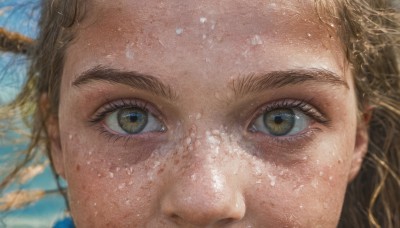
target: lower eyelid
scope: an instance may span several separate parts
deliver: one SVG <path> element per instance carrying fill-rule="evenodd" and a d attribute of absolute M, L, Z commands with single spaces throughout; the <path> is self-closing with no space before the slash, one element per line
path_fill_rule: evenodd
<path fill-rule="evenodd" d="M 308 127 L 307 129 L 298 134 L 294 135 L 285 136 L 277 137 L 257 132 L 253 134 L 252 135 L 251 137 L 255 140 L 262 145 L 265 144 L 267 148 L 273 148 L 275 147 L 283 149 L 293 150 L 301 149 L 305 146 L 309 144 L 311 142 L 316 138 L 318 133 L 322 131 L 322 129 L 317 127 Z"/>

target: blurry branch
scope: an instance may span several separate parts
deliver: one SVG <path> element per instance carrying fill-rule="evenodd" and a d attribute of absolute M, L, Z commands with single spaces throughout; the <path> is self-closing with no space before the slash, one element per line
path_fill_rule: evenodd
<path fill-rule="evenodd" d="M 37 190 L 20 190 L 8 193 L 8 194 L 3 197 L 0 198 L 0 212 L 3 211 L 13 210 L 17 209 L 22 208 L 30 204 L 38 201 L 44 197 L 53 194 L 58 194 L 60 193 L 58 189 L 56 190 L 41 190 L 35 189 Z"/>
<path fill-rule="evenodd" d="M 38 175 L 44 172 L 45 168 L 48 163 L 47 160 L 45 163 L 36 165 L 29 166 L 19 171 L 17 179 L 20 184 L 24 184 L 26 183 Z"/>
<path fill-rule="evenodd" d="M 34 42 L 31 38 L 21 35 L 21 34 L 8 31 L 3 28 L 0 28 L 0 50 L 20 54 L 25 54 L 29 52 L 32 49 Z"/>
<path fill-rule="evenodd" d="M 4 211 L 12 209 L 16 209 L 21 208 L 29 204 L 37 201 L 44 197 L 45 193 L 45 191 L 41 190 L 19 190 L 21 191 L 12 192 L 8 194 L 1 198 L 0 199 L 0 211 Z"/>

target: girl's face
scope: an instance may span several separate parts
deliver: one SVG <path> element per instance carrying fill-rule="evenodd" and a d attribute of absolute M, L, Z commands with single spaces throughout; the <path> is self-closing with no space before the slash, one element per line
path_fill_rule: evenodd
<path fill-rule="evenodd" d="M 357 108 L 350 66 L 344 56 L 341 44 L 335 33 L 337 25 L 320 22 L 312 1 L 234 0 L 212 1 L 149 0 L 145 1 L 118 0 L 110 1 L 93 0 L 88 3 L 83 21 L 77 25 L 76 37 L 67 50 L 62 80 L 57 132 L 52 134 L 52 152 L 57 171 L 66 178 L 72 215 L 78 227 L 168 227 L 172 226 L 199 227 L 225 226 L 234 227 L 335 227 L 338 222 L 347 184 L 357 173 L 368 141 L 365 127 L 357 123 Z"/>

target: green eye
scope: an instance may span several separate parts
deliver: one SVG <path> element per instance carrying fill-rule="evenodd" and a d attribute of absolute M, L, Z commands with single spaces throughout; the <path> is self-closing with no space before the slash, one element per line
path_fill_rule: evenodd
<path fill-rule="evenodd" d="M 137 108 L 130 108 L 128 109 L 123 109 L 119 111 L 118 110 L 117 116 L 118 124 L 121 128 L 123 130 L 127 133 L 131 134 L 135 134 L 141 132 L 145 127 L 148 122 L 148 116 L 147 112 Z"/>
<path fill-rule="evenodd" d="M 306 129 L 310 124 L 310 118 L 303 112 L 299 110 L 292 108 L 278 108 L 264 113 L 256 118 L 252 125 L 250 129 L 253 132 L 259 132 L 278 137 L 283 136 L 294 135 Z"/>
<path fill-rule="evenodd" d="M 154 116 L 148 111 L 137 107 L 133 107 L 131 108 L 120 108 L 113 112 L 105 118 L 105 125 L 111 130 L 116 133 L 126 135 L 131 135 L 143 133 L 148 132 L 161 132 L 165 131 L 164 125 Z"/>
<path fill-rule="evenodd" d="M 293 129 L 295 122 L 295 114 L 293 110 L 289 109 L 278 109 L 265 113 L 263 118 L 264 120 L 264 124 L 266 128 L 273 135 L 278 136 L 282 136 L 287 134 Z"/>

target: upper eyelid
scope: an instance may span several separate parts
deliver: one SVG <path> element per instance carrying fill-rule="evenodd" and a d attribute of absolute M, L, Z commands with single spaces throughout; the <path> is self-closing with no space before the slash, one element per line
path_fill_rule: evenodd
<path fill-rule="evenodd" d="M 282 99 L 269 102 L 256 109 L 257 110 L 251 119 L 251 123 L 247 126 L 251 127 L 259 116 L 264 114 L 266 112 L 274 110 L 280 108 L 292 108 L 297 109 L 304 113 L 306 115 L 310 117 L 310 118 L 317 119 L 317 121 L 326 125 L 329 126 L 331 120 L 327 118 L 326 114 L 321 111 L 317 108 L 314 105 L 310 104 L 312 100 L 300 100 L 292 99 L 284 98 L 286 99 Z M 305 110 L 306 105 L 308 109 L 309 107 L 309 111 Z"/>
<path fill-rule="evenodd" d="M 164 115 L 156 108 L 156 106 L 149 102 L 141 99 L 135 98 L 122 98 L 124 99 L 119 99 L 107 102 L 107 103 L 99 107 L 89 119 L 89 123 L 95 124 L 103 120 L 109 114 L 122 108 L 136 107 L 141 108 L 150 113 L 153 115 L 165 125 L 166 125 L 166 119 Z"/>

